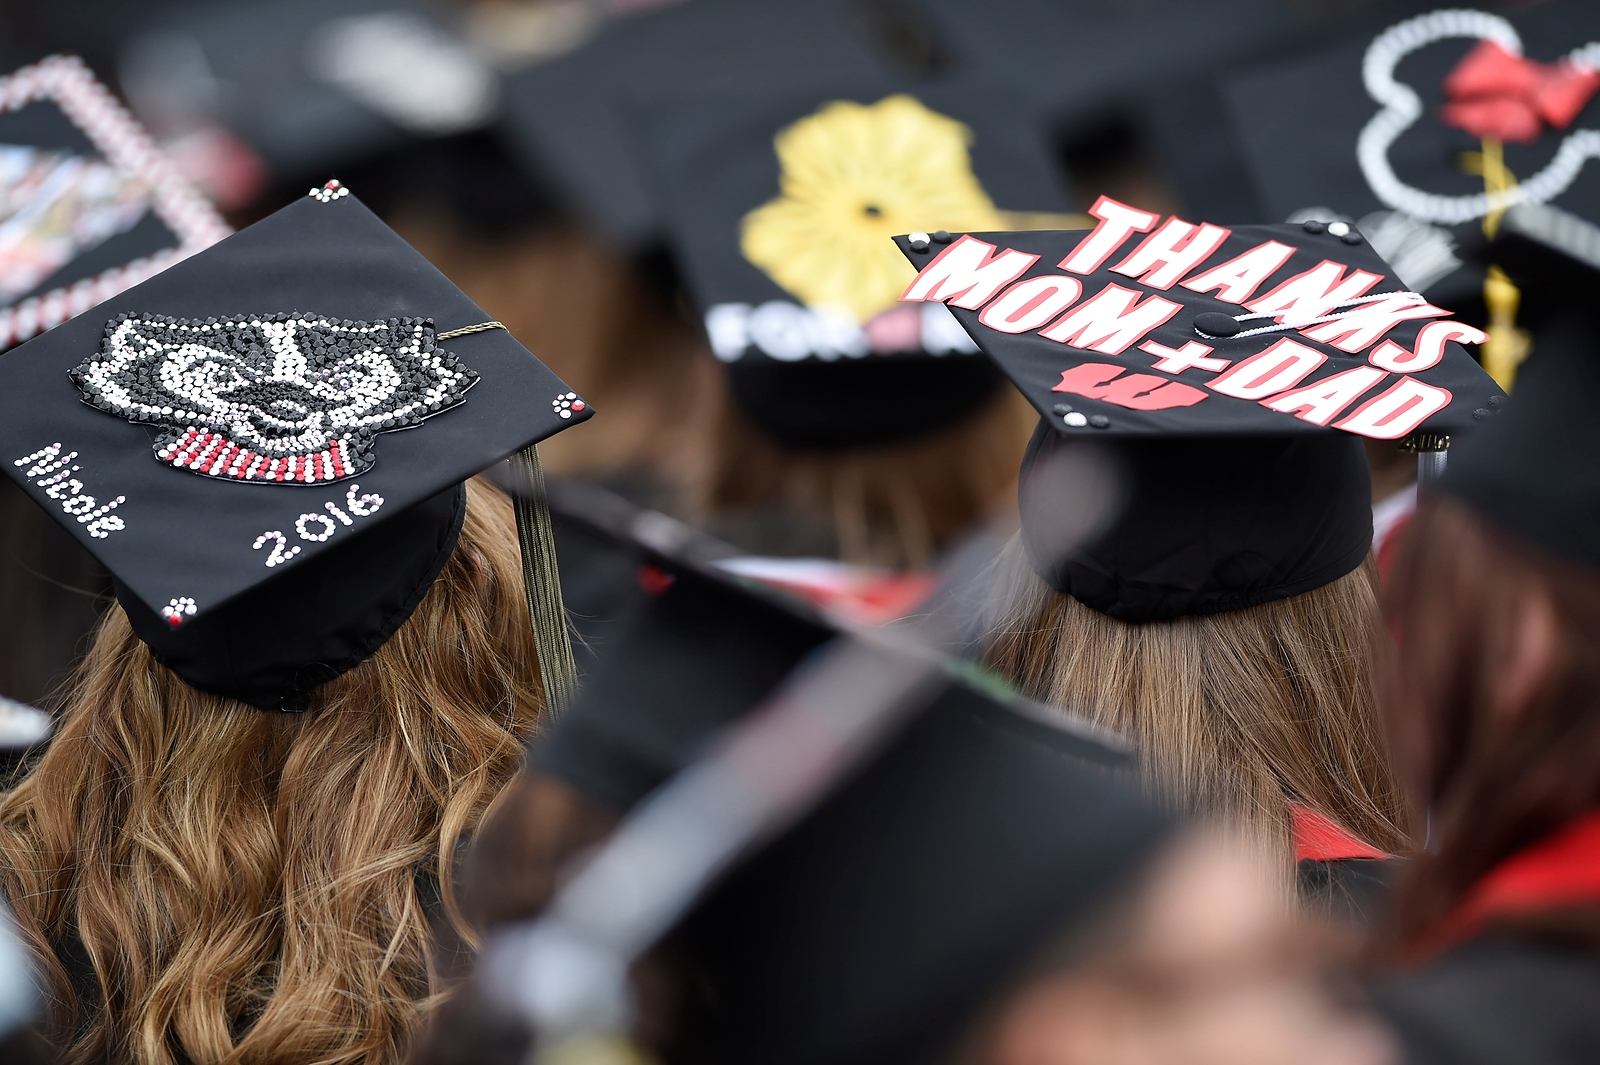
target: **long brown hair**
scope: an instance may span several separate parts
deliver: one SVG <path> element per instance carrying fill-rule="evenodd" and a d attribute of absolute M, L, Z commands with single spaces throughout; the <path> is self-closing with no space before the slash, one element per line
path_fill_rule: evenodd
<path fill-rule="evenodd" d="M 1498 863 L 1600 805 L 1600 575 L 1505 534 L 1464 506 L 1447 498 L 1425 499 L 1401 542 L 1384 600 L 1385 615 L 1395 638 L 1395 658 L 1384 671 L 1383 700 L 1399 760 L 1415 800 L 1429 815 L 1429 851 L 1417 859 L 1397 894 L 1396 915 L 1402 940 L 1415 940 L 1456 907 L 1468 889 Z M 1519 598 L 1531 590 L 1548 601 L 1556 620 L 1554 658 L 1522 707 L 1508 715 L 1492 706 L 1497 679 L 1507 668 Z"/>
<path fill-rule="evenodd" d="M 53 743 L 24 780 L 0 799 L 0 881 L 51 987 L 50 1027 L 68 1062 L 382 1063 L 400 1060 L 414 1023 L 439 985 L 425 896 L 433 876 L 449 922 L 470 941 L 455 902 L 452 867 L 458 840 L 475 826 L 512 774 L 543 708 L 510 503 L 497 489 L 473 482 L 458 548 L 415 613 L 368 661 L 317 690 L 304 714 L 271 713 L 193 689 L 156 663 L 117 605 L 111 606 L 69 694 Z M 61 958 L 80 950 L 94 979 L 74 978 Z"/>
<path fill-rule="evenodd" d="M 1072 709 L 1128 737 L 1137 749 L 1153 791 L 1172 807 L 1235 821 L 1287 852 L 1291 804 L 1305 805 L 1327 815 L 1373 846 L 1397 853 L 1407 848 L 1402 796 L 1391 769 L 1371 678 L 1378 612 L 1372 560 L 1330 584 L 1292 597 L 1236 611 L 1139 624 L 1112 619 L 1051 588 L 1032 571 L 1016 539 L 1002 557 L 999 606 L 989 626 L 988 662 L 1032 698 Z"/>

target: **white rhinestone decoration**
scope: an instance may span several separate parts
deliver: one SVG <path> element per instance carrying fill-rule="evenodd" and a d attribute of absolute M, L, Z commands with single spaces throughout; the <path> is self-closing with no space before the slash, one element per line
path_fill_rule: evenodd
<path fill-rule="evenodd" d="M 160 461 L 197 474 L 249 482 L 323 484 L 361 474 L 373 465 L 376 434 L 407 428 L 460 403 L 479 375 L 435 343 L 432 320 L 412 317 L 366 322 L 297 313 L 175 320 L 157 315 L 122 315 L 107 324 L 100 351 L 71 372 L 87 404 L 131 421 L 161 427 L 154 449 Z"/>
<path fill-rule="evenodd" d="M 196 613 L 197 605 L 193 598 L 185 596 L 170 599 L 168 605 L 162 608 L 161 614 L 168 620 L 169 624 L 175 627 L 180 624 L 186 616 L 191 616 Z"/>
<path fill-rule="evenodd" d="M 575 411 L 580 413 L 586 409 L 586 404 L 573 392 L 567 392 L 557 396 L 552 402 L 553 412 L 562 419 L 570 419 Z"/>
<path fill-rule="evenodd" d="M 330 180 L 320 188 L 314 188 L 310 190 L 309 196 L 325 204 L 349 195 L 349 189 L 343 186 L 337 180 Z"/>

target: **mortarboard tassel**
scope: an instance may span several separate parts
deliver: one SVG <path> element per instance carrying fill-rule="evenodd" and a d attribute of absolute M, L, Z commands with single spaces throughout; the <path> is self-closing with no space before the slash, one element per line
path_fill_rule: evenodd
<path fill-rule="evenodd" d="M 576 695 L 576 668 L 569 637 L 544 478 L 535 445 L 528 446 L 513 461 L 527 482 L 513 496 L 525 586 L 548 713 L 555 716 L 571 704 Z"/>
<path fill-rule="evenodd" d="M 535 444 L 528 446 L 512 460 L 524 481 L 513 494 L 525 589 L 548 713 L 554 716 L 569 706 L 576 695 L 576 667 L 569 636 L 544 479 Z M 506 327 L 498 321 L 490 321 L 437 334 L 439 340 Z"/>

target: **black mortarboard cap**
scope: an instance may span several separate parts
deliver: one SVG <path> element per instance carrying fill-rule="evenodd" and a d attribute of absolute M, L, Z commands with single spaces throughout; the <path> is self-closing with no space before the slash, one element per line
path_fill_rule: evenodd
<path fill-rule="evenodd" d="M 633 569 L 631 601 L 616 608 L 615 630 L 594 647 L 594 661 L 575 704 L 530 751 L 531 765 L 578 788 L 593 801 L 622 812 L 702 754 L 707 739 L 760 703 L 804 656 L 836 634 L 836 629 L 804 601 L 719 569 L 717 562 L 738 552 L 657 512 L 642 510 L 597 487 L 552 483 L 551 508 L 557 522 L 585 530 L 590 538 Z"/>
<path fill-rule="evenodd" d="M 999 385 L 999 376 L 938 304 L 906 305 L 896 301 L 913 274 L 887 238 L 910 229 L 961 230 L 1007 224 L 1005 211 L 1049 212 L 1061 208 L 1061 191 L 1041 129 L 1024 102 L 1012 95 L 964 83 L 911 92 L 852 91 L 842 86 L 791 94 L 668 98 L 642 116 L 676 252 L 702 312 L 713 351 L 727 366 L 733 394 L 746 412 L 769 433 L 792 445 L 854 445 L 917 435 L 972 412 Z"/>
<path fill-rule="evenodd" d="M 501 327 L 447 335 L 488 321 L 488 316 L 337 183 L 332 184 L 0 359 L 0 441 L 5 470 L 110 570 L 134 628 L 164 662 L 193 685 L 266 707 L 299 705 L 307 689 L 359 663 L 405 621 L 449 556 L 464 511 L 463 481 L 533 442 L 589 417 L 591 410 Z"/>
<path fill-rule="evenodd" d="M 1124 764 L 1122 754 L 1083 734 L 1043 722 L 959 681 L 950 681 L 885 747 L 836 783 L 816 807 L 707 894 L 666 944 L 664 955 L 682 967 L 686 1004 L 685 1042 L 707 1061 L 890 1063 L 938 1060 L 993 997 L 1056 937 L 1097 912 L 1116 888 L 1131 879 L 1165 835 L 1166 821 L 1138 795 L 1134 780 L 1107 771 Z"/>
<path fill-rule="evenodd" d="M 0 215 L 6 222 L 0 241 L 0 351 L 24 341 L 225 237 L 229 231 L 220 217 L 155 146 L 126 110 L 75 56 L 53 56 L 0 77 Z"/>
<path fill-rule="evenodd" d="M 1501 143 L 1508 178 L 1520 186 L 1518 193 L 1600 222 L 1600 174 L 1584 146 L 1600 127 L 1600 51 L 1600 8 L 1583 0 L 1553 0 L 1497 12 L 1454 8 L 1374 22 L 1333 49 L 1236 76 L 1225 87 L 1239 141 L 1268 215 L 1280 219 L 1327 212 L 1357 221 L 1402 276 L 1437 300 L 1453 303 L 1476 297 L 1482 269 L 1461 269 L 1453 246 L 1475 234 L 1489 208 L 1481 167 L 1466 167 L 1466 153 L 1481 153 L 1486 134 Z"/>
<path fill-rule="evenodd" d="M 1041 577 L 1098 610 L 1132 622 L 1234 609 L 1298 593 L 1335 579 L 1359 565 L 1370 543 L 1370 489 L 1356 436 L 1389 439 L 1466 427 L 1502 393 L 1457 343 L 1483 337 L 1405 288 L 1353 228 L 1334 224 L 1223 227 L 1166 219 L 1103 198 L 1092 210 L 1100 223 L 1090 232 L 965 234 L 942 241 L 924 233 L 896 239 L 921 271 L 905 299 L 945 301 L 981 348 L 998 363 L 1045 419 L 1022 479 L 1023 535 Z M 1029 470 L 1069 440 L 1112 441 L 1128 475 L 1128 504 L 1115 526 L 1065 559 L 1054 557 L 1040 516 L 1050 509 Z"/>
<path fill-rule="evenodd" d="M 1139 867 L 1165 835 L 1166 821 L 1137 794 L 1125 752 L 1105 735 L 951 673 L 936 680 L 909 721 L 834 785 L 815 807 L 701 898 L 665 943 L 664 957 L 679 969 L 687 995 L 683 1034 L 708 1061 L 911 1061 L 941 1046 L 1055 933 L 1088 914 Z M 622 636 L 606 645 L 579 698 L 529 754 L 533 768 L 571 784 L 590 799 L 622 813 L 705 754 L 714 738 L 771 698 L 791 672 L 839 632 L 808 606 L 718 571 L 704 541 L 637 516 L 614 528 L 649 559 L 647 600 Z M 628 528 L 651 530 L 643 543 Z"/>
<path fill-rule="evenodd" d="M 1453 450 L 1439 489 L 1460 499 L 1514 535 L 1582 565 L 1600 568 L 1600 449 L 1593 438 L 1592 398 L 1600 393 L 1600 347 L 1596 343 L 1596 326 L 1600 319 L 1600 227 L 1550 207 L 1526 205 L 1508 211 L 1489 253 L 1536 298 L 1535 339 L 1532 353 L 1518 373 L 1517 392 L 1484 430 Z"/>
<path fill-rule="evenodd" d="M 437 21 L 427 4 L 392 0 L 238 0 L 227 4 L 193 3 L 165 10 L 126 42 L 119 61 L 125 89 L 149 120 L 179 134 L 222 126 L 264 161 L 269 175 L 280 182 L 316 177 L 419 140 L 476 129 L 493 119 L 499 102 L 499 75 Z"/>
<path fill-rule="evenodd" d="M 736 0 L 697 0 L 616 20 L 582 50 L 506 78 L 504 128 L 509 144 L 560 197 L 601 234 L 631 251 L 651 248 L 665 237 L 664 210 L 647 158 L 639 152 L 639 134 L 626 113 L 632 104 L 657 99 L 663 91 L 720 93 L 726 100 L 841 84 L 856 86 L 881 78 L 886 93 L 895 70 L 875 50 L 858 17 L 860 6 L 851 0 L 765 0 L 757 5 Z"/>

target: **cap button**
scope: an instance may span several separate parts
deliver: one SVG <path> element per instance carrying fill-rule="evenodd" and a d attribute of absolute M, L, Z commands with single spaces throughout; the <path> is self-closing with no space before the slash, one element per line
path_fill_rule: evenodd
<path fill-rule="evenodd" d="M 937 243 L 943 244 L 947 244 L 951 242 L 953 238 L 948 231 L 942 229 L 932 233 L 932 240 Z"/>
<path fill-rule="evenodd" d="M 1302 223 L 1302 227 L 1304 231 L 1310 234 L 1321 234 L 1327 231 L 1329 227 L 1325 222 L 1319 220 L 1311 219 Z"/>
<path fill-rule="evenodd" d="M 1494 415 L 1495 411 L 1485 408 L 1479 408 L 1473 411 L 1473 416 L 1475 420 L 1484 420 Z"/>
<path fill-rule="evenodd" d="M 908 235 L 908 243 L 913 251 L 924 252 L 928 250 L 930 243 L 930 238 L 928 234 L 924 232 L 915 232 Z"/>
<path fill-rule="evenodd" d="M 1236 336 L 1244 327 L 1231 316 L 1220 312 L 1205 312 L 1194 318 L 1193 327 L 1200 335 L 1215 338 L 1224 338 Z"/>
<path fill-rule="evenodd" d="M 1067 426 L 1075 428 L 1081 428 L 1088 424 L 1089 420 L 1086 416 L 1079 412 L 1068 412 L 1063 417 L 1063 421 Z"/>
<path fill-rule="evenodd" d="M 1343 237 L 1352 230 L 1348 223 L 1340 221 L 1336 221 L 1326 225 L 1326 231 L 1331 235 L 1338 237 Z"/>
<path fill-rule="evenodd" d="M 1108 417 L 1104 415 L 1093 415 L 1088 420 L 1090 425 L 1097 429 L 1107 429 L 1110 425 L 1110 421 Z"/>
<path fill-rule="evenodd" d="M 1073 412 L 1075 408 L 1071 405 L 1066 403 L 1058 403 L 1052 406 L 1052 411 L 1056 414 L 1061 415 L 1065 415 Z"/>

